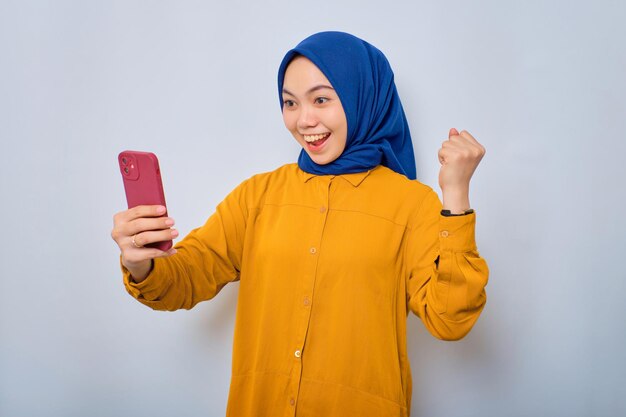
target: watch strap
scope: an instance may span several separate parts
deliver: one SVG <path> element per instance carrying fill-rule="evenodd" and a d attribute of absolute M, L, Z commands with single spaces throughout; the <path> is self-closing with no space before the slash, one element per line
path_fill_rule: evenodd
<path fill-rule="evenodd" d="M 448 217 L 458 216 L 462 216 L 474 213 L 474 210 L 472 209 L 465 210 L 464 213 L 454 214 L 452 214 L 450 210 L 444 209 L 441 210 L 441 215 Z"/>

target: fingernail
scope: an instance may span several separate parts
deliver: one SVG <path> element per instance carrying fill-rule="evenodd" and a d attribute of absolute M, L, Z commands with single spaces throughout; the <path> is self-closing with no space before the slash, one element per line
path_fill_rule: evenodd
<path fill-rule="evenodd" d="M 175 224 L 173 223 L 175 223 L 173 219 L 169 218 L 165 220 L 165 224 L 168 226 L 171 226 Z"/>
<path fill-rule="evenodd" d="M 165 213 L 166 209 L 164 206 L 158 206 L 156 212 L 157 210 L 157 214 L 161 214 Z"/>
<path fill-rule="evenodd" d="M 171 235 L 174 237 L 176 237 L 177 236 L 179 232 L 175 229 L 172 229 L 171 231 Z"/>

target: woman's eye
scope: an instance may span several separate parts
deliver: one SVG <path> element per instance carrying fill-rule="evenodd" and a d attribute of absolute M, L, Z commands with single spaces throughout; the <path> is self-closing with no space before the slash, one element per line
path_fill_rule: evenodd
<path fill-rule="evenodd" d="M 323 104 L 330 100 L 329 99 L 325 97 L 320 97 L 316 98 L 316 103 L 319 104 Z"/>
<path fill-rule="evenodd" d="M 295 103 L 291 100 L 284 100 L 283 103 L 284 106 L 287 107 L 292 107 L 294 104 Z"/>

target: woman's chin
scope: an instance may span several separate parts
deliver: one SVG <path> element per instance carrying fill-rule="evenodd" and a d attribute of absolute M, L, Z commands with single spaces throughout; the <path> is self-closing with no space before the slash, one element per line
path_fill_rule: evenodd
<path fill-rule="evenodd" d="M 309 154 L 309 157 L 318 165 L 327 165 L 331 163 L 334 159 L 329 158 L 325 158 L 321 157 L 318 155 L 313 155 Z"/>

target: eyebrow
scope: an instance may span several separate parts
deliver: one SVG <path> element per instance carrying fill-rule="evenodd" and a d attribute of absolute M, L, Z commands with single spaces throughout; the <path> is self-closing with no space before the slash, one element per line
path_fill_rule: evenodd
<path fill-rule="evenodd" d="M 313 87 L 306 92 L 306 95 L 312 94 L 311 93 L 321 89 L 327 89 L 334 90 L 331 86 L 325 85 L 318 85 Z M 295 97 L 295 95 L 287 90 L 288 89 L 283 88 L 283 93 L 288 94 Z"/>

